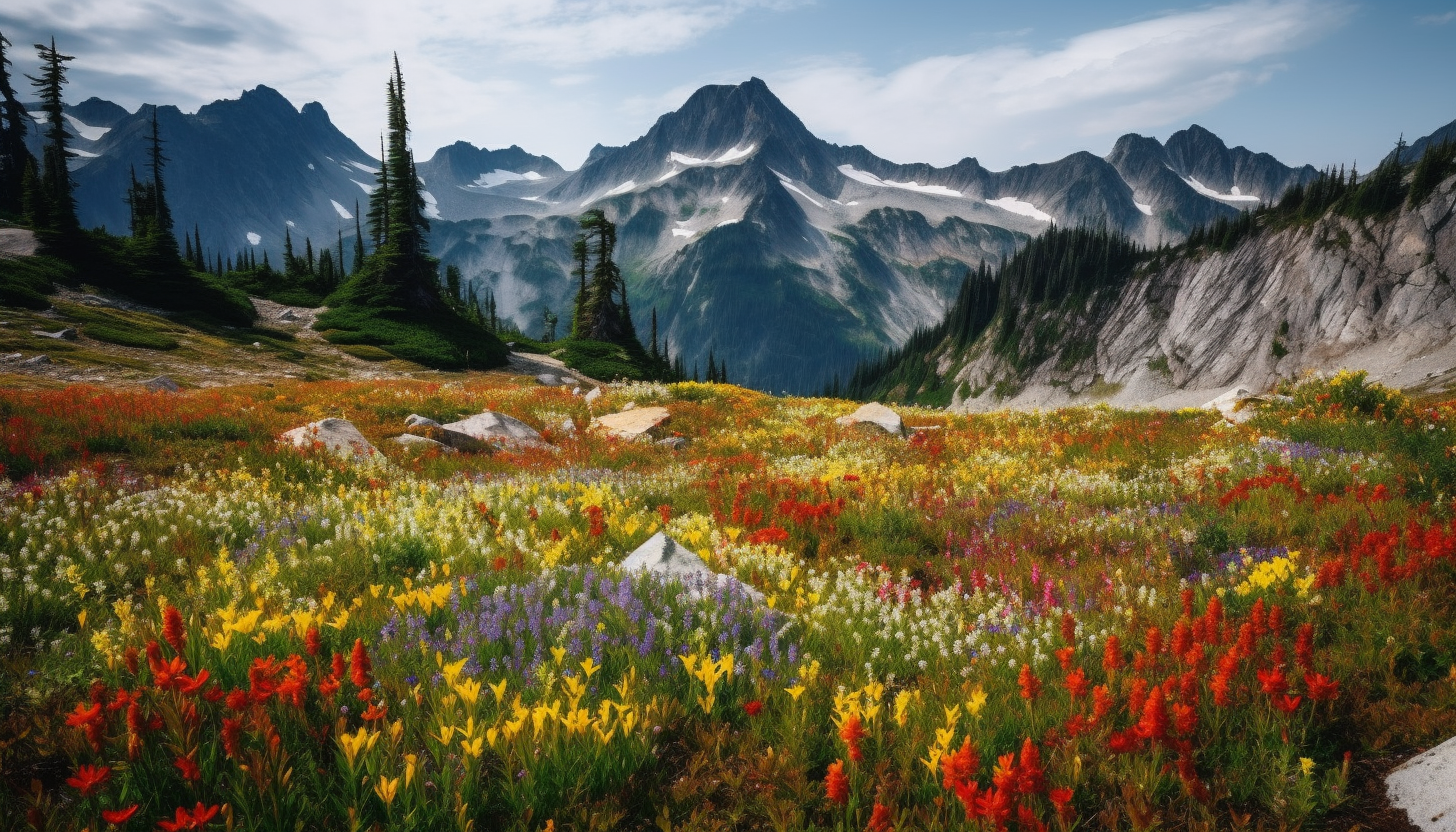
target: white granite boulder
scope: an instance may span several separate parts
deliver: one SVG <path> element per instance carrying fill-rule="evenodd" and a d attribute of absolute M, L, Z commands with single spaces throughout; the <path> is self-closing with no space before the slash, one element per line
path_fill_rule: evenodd
<path fill-rule="evenodd" d="M 395 437 L 391 440 L 403 446 L 425 450 L 438 449 L 445 453 L 458 453 L 457 449 L 443 442 L 424 436 L 406 433 Z"/>
<path fill-rule="evenodd" d="M 1254 415 L 1254 408 L 1243 406 L 1254 396 L 1253 392 L 1241 386 L 1236 386 L 1217 397 L 1202 405 L 1202 409 L 1214 410 L 1218 412 L 1228 420 L 1234 422 L 1245 422 Z"/>
<path fill-rule="evenodd" d="M 348 419 L 327 418 L 289 431 L 280 436 L 280 441 L 289 443 L 301 449 L 321 446 L 332 453 L 344 456 L 367 456 L 377 454 L 377 450 Z"/>
<path fill-rule="evenodd" d="M 525 423 L 510 416 L 489 411 L 485 411 L 458 421 L 442 425 L 443 429 L 460 433 L 480 441 L 535 445 L 544 444 L 540 433 Z"/>
<path fill-rule="evenodd" d="M 599 399 L 602 395 L 601 387 L 594 387 L 592 390 L 585 394 L 584 399 L 589 405 Z"/>
<path fill-rule="evenodd" d="M 594 420 L 593 425 L 607 430 L 610 435 L 625 439 L 637 439 L 668 420 L 671 414 L 663 407 L 627 408 L 618 413 L 601 416 Z"/>
<path fill-rule="evenodd" d="M 181 388 L 175 381 L 164 375 L 159 376 L 143 381 L 142 385 L 149 390 L 155 392 L 161 392 L 174 393 L 179 392 Z"/>
<path fill-rule="evenodd" d="M 623 570 L 636 572 L 645 571 L 664 581 L 677 580 L 695 597 L 704 597 L 721 589 L 736 590 L 758 601 L 764 600 L 762 593 L 732 576 L 714 572 L 700 556 L 678 543 L 663 532 L 658 532 L 625 558 L 620 565 Z"/>
<path fill-rule="evenodd" d="M 1425 832 L 1456 832 L 1456 775 L 1456 737 L 1411 759 L 1391 772 L 1386 779 L 1387 794 L 1392 804 L 1404 810 L 1413 824 Z"/>
<path fill-rule="evenodd" d="M 877 426 L 888 433 L 899 436 L 904 435 L 904 426 L 901 417 L 894 411 L 882 404 L 872 402 L 862 406 L 852 414 L 836 419 L 837 423 L 844 426 L 852 426 L 860 424 L 869 424 Z"/>

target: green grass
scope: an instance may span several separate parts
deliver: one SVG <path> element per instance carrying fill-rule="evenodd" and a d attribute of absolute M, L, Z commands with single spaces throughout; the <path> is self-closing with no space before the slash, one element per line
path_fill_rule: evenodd
<path fill-rule="evenodd" d="M 178 341 L 168 336 L 133 328 L 125 328 L 103 323 L 94 323 L 83 326 L 82 333 L 87 337 L 98 341 L 123 346 L 162 351 L 177 349 L 180 345 Z"/>
<path fill-rule="evenodd" d="M 380 362 L 395 359 L 392 354 L 378 347 L 366 344 L 343 344 L 338 346 L 342 352 L 363 360 L 374 362 Z"/>
<path fill-rule="evenodd" d="M 338 345 L 365 345 L 375 347 L 395 357 L 438 369 L 484 369 L 504 365 L 507 350 L 500 340 L 482 327 L 449 312 L 411 314 L 396 310 L 341 305 L 321 315 L 315 325 L 330 343 Z"/>
<path fill-rule="evenodd" d="M 55 291 L 55 284 L 71 282 L 74 276 L 74 270 L 62 260 L 47 256 L 20 258 L 0 257 L 0 305 L 43 311 L 51 305 L 48 295 Z"/>

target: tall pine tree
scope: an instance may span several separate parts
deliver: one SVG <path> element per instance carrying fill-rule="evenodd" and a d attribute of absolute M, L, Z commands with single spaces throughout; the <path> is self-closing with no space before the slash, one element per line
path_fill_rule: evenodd
<path fill-rule="evenodd" d="M 28 125 L 28 117 L 12 86 L 8 67 L 12 64 L 6 55 L 6 49 L 11 43 L 0 33 L 0 214 L 20 215 L 23 211 L 23 195 L 26 166 L 34 163 L 25 142 Z"/>
<path fill-rule="evenodd" d="M 79 231 L 72 181 L 68 169 L 68 159 L 77 155 L 69 150 L 67 132 L 64 118 L 63 89 L 66 82 L 66 65 L 75 57 L 61 54 L 57 49 L 53 38 L 49 47 L 42 44 L 35 44 L 41 63 L 40 77 L 28 76 L 39 95 L 41 109 L 46 115 L 45 143 L 40 174 L 40 194 L 48 227 L 39 230 L 68 237 Z"/>

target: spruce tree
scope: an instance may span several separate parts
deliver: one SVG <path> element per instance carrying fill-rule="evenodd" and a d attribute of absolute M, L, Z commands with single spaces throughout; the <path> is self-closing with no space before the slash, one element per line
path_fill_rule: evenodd
<path fill-rule="evenodd" d="M 64 120 L 63 88 L 66 82 L 66 63 L 75 60 L 73 56 L 63 55 L 56 48 L 54 37 L 49 47 L 42 44 L 35 44 L 41 63 L 40 77 L 26 75 L 39 93 L 41 109 L 46 115 L 45 144 L 41 168 L 41 195 L 48 224 L 43 230 L 65 236 L 79 231 L 72 181 L 68 169 L 68 159 L 76 156 L 68 148 L 69 137 Z"/>
<path fill-rule="evenodd" d="M 149 166 L 152 177 L 154 222 L 157 233 L 173 238 L 173 247 L 175 248 L 174 228 L 173 219 L 165 197 L 165 186 L 163 176 L 163 169 L 166 162 L 170 161 L 163 153 L 158 121 L 158 108 L 153 104 L 151 116 L 151 133 L 148 140 Z"/>
<path fill-rule="evenodd" d="M 0 214 L 18 215 L 24 213 L 23 198 L 25 186 L 25 169 L 32 159 L 24 139 L 28 128 L 28 117 L 12 86 L 8 67 L 11 63 L 4 50 L 12 44 L 0 33 Z"/>

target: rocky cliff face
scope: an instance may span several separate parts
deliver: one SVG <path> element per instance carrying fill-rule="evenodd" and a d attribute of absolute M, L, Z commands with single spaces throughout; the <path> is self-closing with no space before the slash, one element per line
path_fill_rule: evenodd
<path fill-rule="evenodd" d="M 1122 405 L 1197 406 L 1236 384 L 1256 391 L 1311 371 L 1367 370 L 1373 379 L 1404 389 L 1439 389 L 1456 381 L 1456 179 L 1447 179 L 1425 203 L 1383 220 L 1355 220 L 1331 214 L 1313 225 L 1260 233 L 1227 252 L 1209 252 L 1139 272 L 1112 297 L 1104 297 L 1073 314 L 1059 313 L 1040 323 L 1061 328 L 1063 346 L 1029 369 L 977 342 L 965 356 L 942 356 L 939 369 L 959 382 L 952 408 L 975 411 L 1006 407 L 1048 407 L 1102 401 Z"/>

